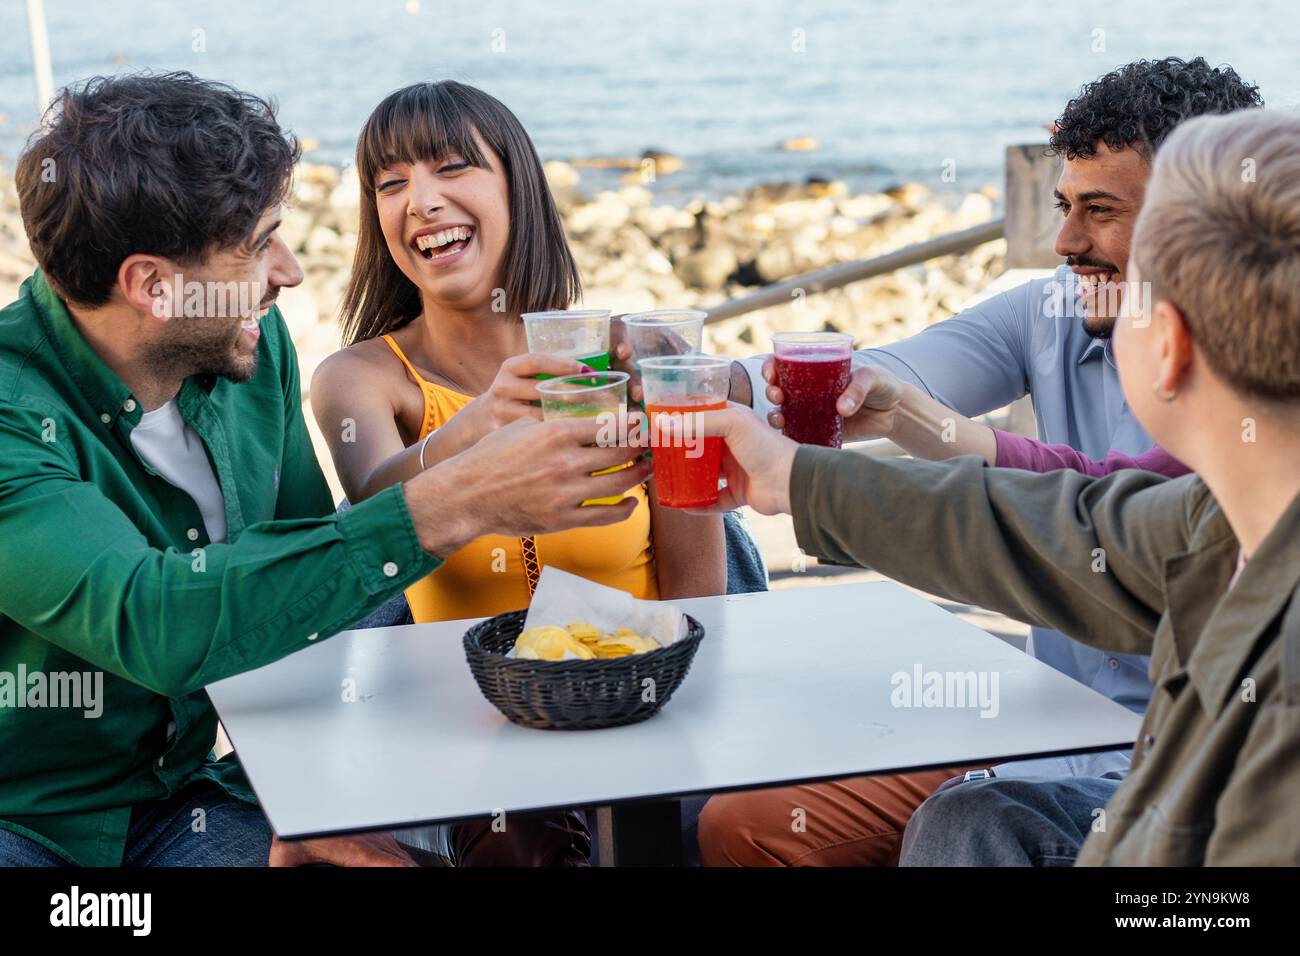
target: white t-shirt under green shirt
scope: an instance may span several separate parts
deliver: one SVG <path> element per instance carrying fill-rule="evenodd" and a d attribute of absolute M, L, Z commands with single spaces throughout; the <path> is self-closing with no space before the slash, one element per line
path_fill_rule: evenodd
<path fill-rule="evenodd" d="M 159 408 L 145 413 L 130 435 L 132 444 L 139 457 L 169 482 L 192 497 L 200 511 L 209 540 L 213 543 L 225 543 L 227 530 L 223 496 L 200 436 L 182 419 L 177 400 L 173 399 Z"/>

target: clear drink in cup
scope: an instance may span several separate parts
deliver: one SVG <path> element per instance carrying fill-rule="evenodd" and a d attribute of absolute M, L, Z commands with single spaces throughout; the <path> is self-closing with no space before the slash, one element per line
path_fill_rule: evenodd
<path fill-rule="evenodd" d="M 545 312 L 526 313 L 522 315 L 530 353 L 572 358 L 598 371 L 608 371 L 610 363 L 610 310 L 560 310 Z M 537 375 L 536 379 L 547 380 L 551 376 Z"/>
<path fill-rule="evenodd" d="M 821 332 L 817 333 L 780 333 L 773 335 L 776 381 L 783 394 L 781 412 L 784 419 L 783 433 L 796 442 L 838 448 L 842 445 L 843 421 L 836 408 L 837 400 L 851 380 L 852 336 L 845 333 Z"/>
<path fill-rule="evenodd" d="M 702 349 L 703 328 L 706 312 L 688 309 L 680 310 L 665 309 L 627 314 L 621 317 L 634 364 L 645 358 L 687 354 L 698 354 Z"/>
<path fill-rule="evenodd" d="M 702 355 L 648 357 L 639 362 L 655 465 L 655 480 L 658 504 L 675 508 L 702 508 L 718 503 L 723 440 L 718 437 L 702 437 L 698 412 L 726 408 L 730 384 L 730 360 Z M 664 428 L 663 416 L 671 416 L 675 427 L 671 431 Z"/>
<path fill-rule="evenodd" d="M 630 376 L 626 373 L 618 371 L 548 378 L 537 385 L 545 421 L 567 418 L 594 418 L 602 414 L 624 414 L 626 410 L 626 387 Z M 589 499 L 582 502 L 583 506 L 595 504 L 618 504 L 625 495 L 617 495 L 612 497 Z M 592 476 L 606 474 L 630 467 L 630 463 L 597 472 Z"/>

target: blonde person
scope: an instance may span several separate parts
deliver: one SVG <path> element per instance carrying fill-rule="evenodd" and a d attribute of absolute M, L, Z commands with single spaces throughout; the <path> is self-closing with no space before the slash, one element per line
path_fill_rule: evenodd
<path fill-rule="evenodd" d="M 484 437 L 516 420 L 541 418 L 535 376 L 577 374 L 584 368 L 574 360 L 528 354 L 521 313 L 567 308 L 579 295 L 579 276 L 536 152 L 518 120 L 502 103 L 474 87 L 446 81 L 416 84 L 393 93 L 377 106 L 362 130 L 357 149 L 362 218 L 353 270 L 343 307 L 345 348 L 322 363 L 312 382 L 312 404 L 348 498 L 355 503 L 473 447 Z M 603 528 L 523 537 L 487 536 L 471 542 L 406 592 L 417 623 L 485 616 L 528 606 L 542 567 L 552 565 L 647 600 L 722 594 L 727 586 L 722 522 L 657 507 L 651 482 L 628 493 L 637 503 L 629 520 Z M 453 856 L 462 862 L 573 862 L 584 853 L 586 834 L 549 815 L 540 819 L 541 836 L 516 823 L 507 837 L 478 826 L 453 828 Z M 520 459 L 516 468 L 527 473 L 532 463 Z"/>

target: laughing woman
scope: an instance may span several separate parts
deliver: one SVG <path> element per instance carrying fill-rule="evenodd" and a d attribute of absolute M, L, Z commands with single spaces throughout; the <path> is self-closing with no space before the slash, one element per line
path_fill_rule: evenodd
<path fill-rule="evenodd" d="M 516 117 L 499 101 L 475 88 L 447 81 L 412 85 L 388 96 L 367 120 L 357 144 L 357 167 L 361 184 L 361 223 L 353 271 L 343 306 L 345 348 L 323 362 L 312 381 L 311 402 L 346 493 L 355 503 L 475 444 L 483 436 L 522 417 L 540 418 L 534 376 L 576 374 L 583 368 L 574 360 L 528 355 L 522 313 L 567 308 L 579 295 L 579 276 L 535 149 Z M 530 537 L 487 537 L 474 541 L 406 593 L 417 623 L 484 616 L 527 606 L 542 566 L 552 565 L 647 600 L 722 594 L 727 584 L 721 519 L 706 519 L 658 508 L 652 489 L 640 487 L 619 507 L 629 516 L 615 525 Z M 505 857 L 510 862 L 554 862 L 531 857 Z"/>

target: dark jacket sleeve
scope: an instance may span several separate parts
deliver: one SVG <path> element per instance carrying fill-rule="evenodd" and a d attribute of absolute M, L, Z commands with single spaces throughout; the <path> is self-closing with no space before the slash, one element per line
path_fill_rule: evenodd
<path fill-rule="evenodd" d="M 871 567 L 906 584 L 952 599 L 985 607 L 1038 626 L 1052 628 L 1100 649 L 1149 655 L 1156 626 L 1165 608 L 1164 559 L 1188 549 L 1195 510 L 1209 494 L 1196 476 L 1170 480 L 1148 472 L 1127 471 L 1096 479 L 1070 471 L 1035 474 L 1019 470 L 990 468 L 978 457 L 968 456 L 941 462 L 874 458 L 856 453 L 804 446 L 797 454 L 790 483 L 796 538 L 804 551 L 833 561 Z"/>

